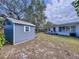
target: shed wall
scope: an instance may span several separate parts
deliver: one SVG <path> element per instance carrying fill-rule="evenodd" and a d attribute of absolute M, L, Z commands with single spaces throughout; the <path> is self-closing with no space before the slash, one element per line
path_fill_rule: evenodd
<path fill-rule="evenodd" d="M 24 26 L 28 26 L 26 25 L 21 25 L 15 24 L 15 35 L 14 33 L 15 37 L 14 35 L 15 39 L 15 44 L 18 43 L 22 43 L 20 42 L 31 40 L 35 38 L 35 27 L 30 26 L 30 31 L 24 32 Z"/>

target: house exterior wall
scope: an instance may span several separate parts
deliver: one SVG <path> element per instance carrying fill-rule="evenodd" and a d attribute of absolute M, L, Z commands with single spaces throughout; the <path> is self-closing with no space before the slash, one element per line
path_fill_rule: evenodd
<path fill-rule="evenodd" d="M 31 40 L 35 38 L 35 27 L 30 26 L 30 31 L 24 32 L 24 26 L 28 26 L 26 25 L 21 25 L 15 24 L 15 27 L 14 32 L 15 30 L 14 34 L 14 36 L 15 34 L 14 39 L 15 37 L 14 42 L 15 40 L 14 44 L 21 43 L 21 42 Z"/>
<path fill-rule="evenodd" d="M 59 32 L 59 27 L 61 26 L 57 26 L 56 29 L 57 32 L 55 32 L 59 35 L 64 35 L 69 36 L 70 34 L 70 32 Z"/>
<path fill-rule="evenodd" d="M 79 37 L 79 24 L 77 24 L 76 27 L 76 36 Z"/>
<path fill-rule="evenodd" d="M 59 31 L 59 27 L 57 25 L 56 29 L 56 33 L 60 32 Z"/>
<path fill-rule="evenodd" d="M 55 27 L 55 32 L 52 26 L 49 31 L 49 29 L 48 28 L 47 33 L 52 34 L 56 34 L 57 32 L 57 27 Z"/>
<path fill-rule="evenodd" d="M 70 32 L 59 32 L 56 34 L 60 35 L 64 35 L 69 36 L 70 34 Z"/>
<path fill-rule="evenodd" d="M 75 33 L 78 38 L 79 36 L 79 23 L 74 23 L 76 24 L 68 24 L 64 25 L 54 26 L 56 28 L 56 32 L 55 33 L 59 35 L 63 35 L 70 36 L 70 33 Z M 69 26 L 70 27 L 70 31 L 65 31 L 59 32 L 59 27 L 63 27 L 61 26 Z M 51 34 L 52 33 L 53 35 L 53 27 L 50 27 L 51 30 L 49 31 L 48 29 L 48 33 Z M 72 30 L 71 26 L 75 26 L 75 31 L 72 32 Z M 51 31 L 52 31 L 52 32 L 51 33 Z"/>
<path fill-rule="evenodd" d="M 47 33 L 51 33 L 52 35 L 53 31 L 53 28 L 49 28 L 47 31 Z"/>
<path fill-rule="evenodd" d="M 54 34 L 63 35 L 69 36 L 70 34 L 70 32 L 59 32 L 59 27 L 57 25 L 56 30 L 56 32 L 53 32 L 53 27 L 49 29 L 52 29 L 50 31 L 48 30 L 49 35 L 50 34 Z M 52 32 L 51 33 L 51 31 L 52 31 Z"/>

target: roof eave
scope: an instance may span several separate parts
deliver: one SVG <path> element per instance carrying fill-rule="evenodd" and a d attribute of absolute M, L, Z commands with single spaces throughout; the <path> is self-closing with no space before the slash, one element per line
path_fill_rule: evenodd
<path fill-rule="evenodd" d="M 26 25 L 36 27 L 36 25 L 32 25 L 24 24 L 16 23 L 12 22 L 15 24 L 22 25 Z"/>

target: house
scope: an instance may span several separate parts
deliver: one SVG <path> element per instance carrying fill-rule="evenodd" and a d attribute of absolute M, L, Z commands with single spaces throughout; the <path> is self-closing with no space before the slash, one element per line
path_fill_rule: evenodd
<path fill-rule="evenodd" d="M 24 21 L 18 20 L 11 18 L 7 18 L 4 23 L 4 33 L 6 40 L 14 45 L 22 43 L 26 41 L 28 41 L 34 39 L 36 35 L 35 34 L 35 25 L 32 24 Z"/>
<path fill-rule="evenodd" d="M 69 36 L 75 36 L 79 37 L 79 18 L 78 20 L 74 20 L 70 21 L 60 22 L 55 24 L 55 23 L 50 27 L 48 28 L 47 33 L 52 34 L 64 35 Z"/>

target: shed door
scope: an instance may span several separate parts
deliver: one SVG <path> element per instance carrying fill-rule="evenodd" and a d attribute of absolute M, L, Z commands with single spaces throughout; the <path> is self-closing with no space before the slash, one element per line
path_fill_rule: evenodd
<path fill-rule="evenodd" d="M 4 29 L 4 32 L 6 40 L 12 43 L 13 43 L 13 26 L 11 25 L 6 25 Z"/>

